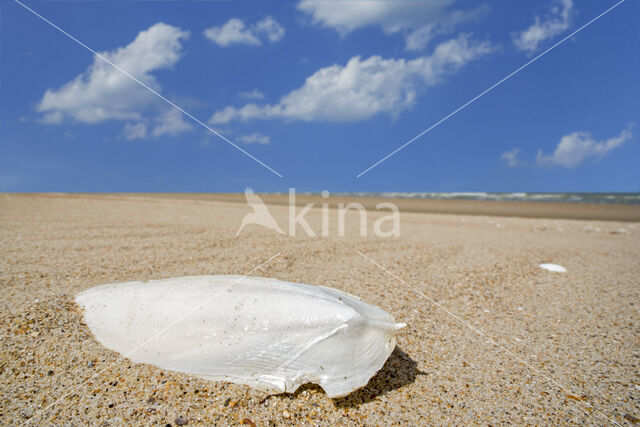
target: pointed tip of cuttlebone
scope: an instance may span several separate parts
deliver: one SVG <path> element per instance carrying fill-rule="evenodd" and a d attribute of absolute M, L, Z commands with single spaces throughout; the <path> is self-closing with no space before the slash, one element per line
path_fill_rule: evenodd
<path fill-rule="evenodd" d="M 405 323 L 395 323 L 394 325 L 394 329 L 397 330 L 399 330 L 406 327 L 408 325 Z"/>

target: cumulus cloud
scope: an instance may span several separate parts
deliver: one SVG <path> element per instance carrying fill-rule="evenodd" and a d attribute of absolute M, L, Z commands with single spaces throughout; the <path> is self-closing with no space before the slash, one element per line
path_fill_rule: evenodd
<path fill-rule="evenodd" d="M 488 12 L 488 8 L 484 6 L 465 11 L 453 11 L 449 9 L 455 0 L 429 1 L 348 1 L 302 0 L 298 3 L 297 8 L 310 16 L 313 23 L 334 29 L 344 36 L 351 31 L 368 26 L 380 26 L 385 33 L 390 34 L 401 32 L 405 35 L 406 49 L 411 50 L 424 49 L 432 38 L 438 34 L 444 34 L 453 31 L 456 26 L 466 22 L 478 19 Z"/>
<path fill-rule="evenodd" d="M 436 21 L 421 26 L 406 32 L 405 41 L 405 49 L 412 51 L 422 50 L 426 48 L 431 40 L 437 35 L 450 33 L 454 31 L 456 27 L 465 23 L 478 20 L 487 15 L 489 11 L 489 7 L 485 5 L 480 5 L 474 9 L 466 10 L 458 10 L 449 12 Z"/>
<path fill-rule="evenodd" d="M 603 157 L 632 137 L 630 127 L 621 132 L 619 136 L 602 141 L 597 141 L 587 132 L 576 132 L 563 136 L 552 154 L 546 155 L 539 149 L 536 159 L 538 165 L 554 166 L 559 165 L 570 169 L 574 168 L 589 158 L 599 157 Z"/>
<path fill-rule="evenodd" d="M 117 69 L 96 56 L 91 65 L 86 71 L 58 89 L 48 89 L 36 109 L 43 114 L 42 121 L 46 123 L 61 123 L 66 120 L 73 120 L 89 124 L 112 120 L 127 121 L 122 133 L 126 139 L 138 139 L 148 136 L 148 124 L 149 116 L 156 115 L 159 109 L 165 108 L 157 97 Z M 189 38 L 189 33 L 178 28 L 159 22 L 146 30 L 139 33 L 133 42 L 128 45 L 100 54 L 156 91 L 161 91 L 160 85 L 151 73 L 156 70 L 171 68 L 182 56 L 182 40 Z M 185 130 L 192 128 L 185 123 L 179 124 L 174 113 L 165 109 L 161 115 L 153 120 L 158 122 L 152 135 L 167 133 L 175 135 L 178 129 Z"/>
<path fill-rule="evenodd" d="M 242 92 L 238 93 L 238 96 L 245 99 L 264 99 L 265 96 L 263 92 L 262 92 L 257 89 L 255 89 L 251 91 Z"/>
<path fill-rule="evenodd" d="M 123 129 L 122 135 L 128 140 L 142 139 L 151 135 L 155 137 L 166 135 L 176 136 L 182 132 L 192 130 L 193 126 L 184 120 L 182 113 L 175 109 L 171 109 L 167 108 L 164 112 L 150 121 L 146 119 L 136 123 L 126 123 Z M 151 126 L 152 128 L 151 132 L 148 131 Z"/>
<path fill-rule="evenodd" d="M 265 39 L 270 43 L 275 43 L 279 41 L 284 37 L 285 29 L 276 21 L 272 17 L 267 16 L 255 24 L 248 26 L 241 20 L 237 18 L 231 19 L 221 26 L 208 28 L 203 33 L 205 37 L 222 47 L 227 47 L 236 44 L 243 44 L 251 46 L 258 46 L 262 45 Z"/>
<path fill-rule="evenodd" d="M 457 38 L 441 43 L 431 55 L 410 60 L 400 59 L 384 59 L 379 56 L 373 56 L 363 60 L 358 56 L 351 58 L 346 65 L 333 65 L 319 70 L 305 80 L 304 85 L 281 98 L 277 104 L 267 105 L 248 104 L 240 108 L 228 107 L 214 113 L 209 121 L 215 124 L 226 123 L 233 120 L 264 119 L 279 118 L 289 120 L 318 121 L 354 121 L 367 119 L 379 113 L 388 113 L 396 115 L 414 104 L 418 96 L 425 88 L 442 82 L 444 76 L 455 72 L 467 63 L 493 51 L 493 47 L 487 42 L 474 42 L 466 35 L 462 35 Z"/>
<path fill-rule="evenodd" d="M 537 50 L 540 43 L 557 35 L 568 29 L 571 23 L 571 15 L 573 7 L 573 0 L 557 0 L 557 5 L 554 5 L 549 15 L 543 19 L 538 16 L 535 17 L 535 22 L 528 28 L 519 33 L 512 34 L 513 42 L 517 48 L 531 54 Z"/>
<path fill-rule="evenodd" d="M 43 121 L 49 123 L 60 123 L 67 118 L 86 123 L 95 123 L 113 119 L 118 120 L 141 120 L 141 110 L 153 103 L 157 98 L 130 78 L 98 57 L 94 57 L 93 63 L 86 71 L 56 90 L 48 89 L 37 107 L 38 111 L 44 114 Z M 139 33 L 133 42 L 126 46 L 101 54 L 113 63 L 157 91 L 161 89 L 151 72 L 157 70 L 171 67 L 180 59 L 182 47 L 180 41 L 189 37 L 187 32 L 163 23 L 159 23 Z"/>
<path fill-rule="evenodd" d="M 193 126 L 185 121 L 182 113 L 175 109 L 169 109 L 161 115 L 155 120 L 157 123 L 153 130 L 153 136 L 159 136 L 167 134 L 174 136 L 185 131 L 191 130 Z"/>
<path fill-rule="evenodd" d="M 142 122 L 137 123 L 129 123 L 125 124 L 123 131 L 124 138 L 128 140 L 141 139 L 147 137 L 147 125 Z"/>
<path fill-rule="evenodd" d="M 520 163 L 518 156 L 520 152 L 520 148 L 515 148 L 513 149 L 505 152 L 501 154 L 500 160 L 505 163 L 508 167 L 515 167 L 519 165 Z"/>
<path fill-rule="evenodd" d="M 247 144 L 255 143 L 262 144 L 266 144 L 270 143 L 270 137 L 257 132 L 247 135 L 243 135 L 238 137 L 237 141 Z"/>
<path fill-rule="evenodd" d="M 272 17 L 268 16 L 257 23 L 254 28 L 257 34 L 264 34 L 268 39 L 270 43 L 275 43 L 279 41 L 283 38 L 285 33 L 285 29 L 276 21 Z"/>

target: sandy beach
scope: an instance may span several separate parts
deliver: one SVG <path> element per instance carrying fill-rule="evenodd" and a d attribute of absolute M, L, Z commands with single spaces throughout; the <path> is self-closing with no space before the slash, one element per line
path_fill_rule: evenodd
<path fill-rule="evenodd" d="M 239 195 L 0 195 L 0 284 L 2 291 L 0 318 L 0 424 L 181 425 L 228 425 L 315 424 L 330 425 L 525 424 L 635 424 L 640 414 L 640 206 L 598 206 L 484 202 L 407 201 L 399 204 L 401 214 L 400 238 L 360 237 L 358 214 L 349 212 L 345 237 L 338 236 L 335 209 L 330 210 L 329 237 L 285 236 L 257 226 L 248 226 L 236 237 L 243 216 L 251 211 Z M 245 386 L 207 381 L 129 361 L 98 343 L 82 320 L 82 312 L 74 302 L 74 294 L 99 284 L 194 275 L 245 274 L 330 286 L 356 295 L 409 325 L 399 333 L 396 350 L 367 386 L 342 399 L 329 399 L 319 387 L 308 384 L 292 394 L 269 395 Z M 289 213 L 279 196 L 264 196 L 274 217 L 285 229 Z M 319 202 L 305 217 L 314 230 L 321 230 L 322 214 Z M 361 200 L 369 209 L 369 231 L 375 219 L 389 213 L 376 211 L 372 200 Z M 542 262 L 566 266 L 567 273 L 554 273 L 538 267 Z"/>

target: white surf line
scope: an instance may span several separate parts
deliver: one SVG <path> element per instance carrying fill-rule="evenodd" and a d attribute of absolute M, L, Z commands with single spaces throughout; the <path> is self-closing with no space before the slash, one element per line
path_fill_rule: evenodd
<path fill-rule="evenodd" d="M 90 381 L 94 379 L 115 364 L 117 360 L 112 362 L 96 373 L 81 383 L 75 386 L 68 392 L 46 407 L 41 409 L 30 418 L 26 420 L 25 424 L 29 424 L 35 418 L 60 402 L 71 394 L 75 390 Z M 138 350 L 160 335 L 168 330 L 184 319 L 197 311 L 215 298 L 211 297 L 198 305 L 197 307 L 178 319 L 149 338 L 145 341 L 123 355 L 124 358 Z M 258 269 L 259 269 L 281 254 L 280 250 L 279 252 L 260 264 L 231 284 L 234 284 L 244 279 Z M 81 396 L 80 401 L 84 398 Z"/>
<path fill-rule="evenodd" d="M 530 364 L 523 358 L 496 341 L 487 335 L 481 330 L 475 327 L 460 316 L 452 312 L 417 288 L 408 283 L 393 273 L 371 258 L 365 255 L 358 250 L 358 254 L 394 278 L 402 283 L 407 287 L 420 296 L 436 306 L 477 334 L 499 347 L 527 367 L 533 370 L 557 386 L 562 390 L 566 392 L 571 391 L 569 388 L 564 386 L 554 379 Z M 580 399 L 580 401 L 585 403 L 589 407 L 603 416 L 612 423 L 616 425 L 620 424 L 598 409 L 593 406 L 587 401 Z"/>
<path fill-rule="evenodd" d="M 282 175 L 254 156 L 227 138 L 217 131 L 213 129 L 156 91 L 120 67 L 109 60 L 105 57 L 82 42 L 53 23 L 35 11 L 18 0 L 13 0 L 18 4 L 51 26 L 81 46 L 88 50 L 101 59 L 106 62 L 125 75 L 182 113 L 232 146 L 270 171 L 282 179 Z"/>
<path fill-rule="evenodd" d="M 549 48 L 529 61 L 476 96 L 434 124 L 378 161 L 370 166 L 366 169 L 358 174 L 355 178 L 359 178 L 418 139 L 442 123 L 498 86 L 552 50 L 608 13 L 627 0 L 620 0 L 619 2 L 609 8 Z"/>

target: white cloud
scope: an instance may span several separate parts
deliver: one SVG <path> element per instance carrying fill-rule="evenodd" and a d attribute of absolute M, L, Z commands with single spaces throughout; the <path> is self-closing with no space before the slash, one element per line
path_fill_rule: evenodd
<path fill-rule="evenodd" d="M 622 131 L 620 135 L 603 141 L 598 141 L 592 138 L 591 134 L 587 132 L 576 132 L 562 137 L 553 154 L 547 155 L 543 154 L 542 150 L 539 150 L 535 161 L 540 165 L 547 165 L 552 166 L 556 165 L 563 166 L 570 169 L 574 168 L 589 158 L 596 157 L 603 157 L 633 136 L 629 128 Z"/>
<path fill-rule="evenodd" d="M 467 11 L 452 11 L 448 8 L 453 4 L 455 0 L 427 1 L 348 1 L 302 0 L 298 3 L 297 8 L 310 16 L 314 23 L 335 29 L 343 36 L 350 32 L 363 27 L 377 25 L 387 34 L 403 32 L 406 37 L 406 48 L 411 51 L 425 48 L 434 35 L 448 33 L 454 30 L 455 26 L 482 17 L 489 9 L 485 6 L 481 6 L 475 9 Z"/>
<path fill-rule="evenodd" d="M 243 21 L 234 17 L 222 26 L 209 28 L 204 31 L 204 36 L 222 47 L 226 47 L 233 44 L 243 44 L 255 46 L 261 45 L 260 41 L 253 31 L 246 27 Z"/>
<path fill-rule="evenodd" d="M 513 42 L 517 48 L 531 54 L 537 50 L 540 43 L 561 33 L 568 29 L 571 23 L 571 15 L 573 7 L 572 0 L 557 0 L 558 5 L 556 5 L 551 9 L 551 13 L 544 20 L 536 15 L 534 24 L 522 32 L 512 34 Z"/>
<path fill-rule="evenodd" d="M 255 26 L 255 32 L 259 34 L 264 34 L 268 39 L 270 43 L 275 43 L 279 41 L 283 38 L 285 33 L 285 29 L 276 21 L 272 17 L 268 16 L 259 21 Z"/>
<path fill-rule="evenodd" d="M 142 111 L 158 101 L 155 96 L 118 70 L 98 57 L 94 57 L 93 63 L 86 71 L 56 90 L 48 89 L 37 107 L 38 111 L 44 114 L 42 121 L 49 123 L 60 123 L 67 119 L 71 119 L 86 123 L 94 123 L 110 120 L 141 120 L 143 116 Z M 188 38 L 189 33 L 159 22 L 146 30 L 139 33 L 133 42 L 126 46 L 101 54 L 114 63 L 157 91 L 161 89 L 151 72 L 159 69 L 170 68 L 179 60 L 182 51 L 181 40 Z"/>
<path fill-rule="evenodd" d="M 130 140 L 145 138 L 147 135 L 147 127 L 145 123 L 141 122 L 135 124 L 129 123 L 125 124 L 123 132 L 125 139 Z"/>
<path fill-rule="evenodd" d="M 179 110 L 173 109 L 169 109 L 155 120 L 157 123 L 152 132 L 153 136 L 160 136 L 166 134 L 173 136 L 175 136 L 182 132 L 193 129 L 192 125 L 185 121 L 183 115 Z"/>
<path fill-rule="evenodd" d="M 419 27 L 426 21 L 434 20 L 441 16 L 445 8 L 452 4 L 454 0 L 432 1 L 345 1 L 302 0 L 297 5 L 298 9 L 310 15 L 314 23 L 333 28 L 344 34 L 359 28 L 371 25 L 381 25 L 386 32 L 392 33 L 408 27 Z"/>
<path fill-rule="evenodd" d="M 500 160 L 504 162 L 508 167 L 515 167 L 517 166 L 521 163 L 518 159 L 518 155 L 520 152 L 520 148 L 515 148 L 511 150 L 503 153 L 501 154 Z"/>
<path fill-rule="evenodd" d="M 179 110 L 167 108 L 164 112 L 153 119 L 153 129 L 149 132 L 150 128 L 149 121 L 145 120 L 135 123 L 126 123 L 123 129 L 123 137 L 128 140 L 141 139 L 145 138 L 149 136 L 157 137 L 168 134 L 172 136 L 176 136 L 182 132 L 192 130 L 193 126 L 184 120 L 184 116 Z"/>
<path fill-rule="evenodd" d="M 243 135 L 238 137 L 237 141 L 247 144 L 255 143 L 262 144 L 266 144 L 270 143 L 270 137 L 257 132 L 247 135 Z"/>
<path fill-rule="evenodd" d="M 400 59 L 384 59 L 379 56 L 373 56 L 364 60 L 357 56 L 350 59 L 346 65 L 333 65 L 319 70 L 307 78 L 303 86 L 282 97 L 276 105 L 259 105 L 251 103 L 240 108 L 228 107 L 214 113 L 210 120 L 213 124 L 226 123 L 235 119 L 267 119 L 280 118 L 290 120 L 319 121 L 353 121 L 367 119 L 379 113 L 388 113 L 396 115 L 413 105 L 417 97 L 425 88 L 440 83 L 445 75 L 453 73 L 468 62 L 491 52 L 494 48 L 487 42 L 473 42 L 465 34 L 440 44 L 431 55 L 410 60 Z"/>
<path fill-rule="evenodd" d="M 238 96 L 245 99 L 264 99 L 265 96 L 263 92 L 262 92 L 257 89 L 255 89 L 251 91 L 242 92 L 238 93 Z"/>
<path fill-rule="evenodd" d="M 430 23 L 411 31 L 408 31 L 405 38 L 405 48 L 411 51 L 424 50 L 435 35 L 450 33 L 454 31 L 456 27 L 465 23 L 478 20 L 488 14 L 490 8 L 484 4 L 473 9 L 464 11 L 460 10 L 449 12 L 435 22 Z"/>
<path fill-rule="evenodd" d="M 267 39 L 271 44 L 279 41 L 284 37 L 285 29 L 276 21 L 272 17 L 268 16 L 260 21 L 250 26 L 245 25 L 243 21 L 237 18 L 231 19 L 222 26 L 208 28 L 203 33 L 205 37 L 222 47 L 227 47 L 234 44 L 243 44 L 251 46 L 258 46 L 262 45 L 264 39 Z"/>

